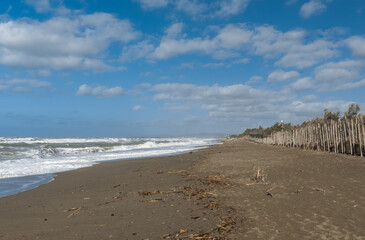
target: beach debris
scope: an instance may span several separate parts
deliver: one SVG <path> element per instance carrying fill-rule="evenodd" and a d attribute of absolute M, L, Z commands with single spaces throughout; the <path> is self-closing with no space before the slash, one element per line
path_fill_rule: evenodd
<path fill-rule="evenodd" d="M 231 184 L 226 181 L 227 177 L 224 175 L 211 175 L 213 176 L 209 176 L 204 179 L 208 184 L 220 185 L 231 186 Z"/>
<path fill-rule="evenodd" d="M 256 182 L 265 182 L 265 177 L 266 179 L 267 175 L 259 166 L 255 171 L 253 177 L 252 181 L 253 179 Z"/>
<path fill-rule="evenodd" d="M 160 170 L 159 170 L 155 172 L 157 173 L 155 174 L 162 174 L 164 172 Z"/>
<path fill-rule="evenodd" d="M 208 205 L 204 207 L 207 208 L 218 208 L 222 205 L 218 202 L 220 201 L 210 201 Z"/>
<path fill-rule="evenodd" d="M 266 190 L 266 195 L 271 196 L 269 197 L 274 197 L 274 195 L 268 190 L 267 192 Z"/>
<path fill-rule="evenodd" d="M 157 190 L 153 190 L 155 191 L 150 191 L 140 192 L 138 193 L 140 197 L 141 196 L 146 196 L 158 194 L 163 194 L 164 192 Z"/>
<path fill-rule="evenodd" d="M 121 184 L 120 184 L 113 186 L 113 188 L 116 188 L 121 186 Z"/>
<path fill-rule="evenodd" d="M 295 193 L 299 193 L 301 192 L 306 188 L 313 189 L 311 190 L 322 192 L 324 194 L 325 194 L 325 190 L 324 190 L 320 188 L 307 186 L 302 186 L 304 187 L 300 187 Z"/>
<path fill-rule="evenodd" d="M 81 208 L 81 207 L 77 208 L 71 208 L 68 210 L 67 211 L 67 212 L 74 211 L 69 215 L 66 217 L 69 218 L 77 213 Z"/>
<path fill-rule="evenodd" d="M 156 202 L 163 201 L 163 199 L 151 199 L 147 200 L 140 200 L 140 202 Z"/>
<path fill-rule="evenodd" d="M 74 207 L 76 208 L 71 208 L 67 210 L 64 210 L 64 212 L 68 212 L 78 210 L 79 208 Z"/>
<path fill-rule="evenodd" d="M 188 171 L 186 170 L 171 170 L 173 171 L 169 171 L 167 172 L 171 174 L 180 173 L 184 173 Z"/>

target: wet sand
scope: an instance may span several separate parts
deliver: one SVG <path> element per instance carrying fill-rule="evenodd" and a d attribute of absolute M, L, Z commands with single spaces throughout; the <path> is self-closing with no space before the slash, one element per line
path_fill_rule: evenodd
<path fill-rule="evenodd" d="M 173 156 L 103 163 L 92 167 L 58 174 L 53 182 L 41 186 L 35 189 L 0 199 L 0 239 L 8 240 L 25 239 L 207 239 L 365 239 L 365 162 L 364 158 L 263 145 L 244 141 L 232 141 L 195 152 Z M 259 167 L 261 175 L 255 176 Z"/>

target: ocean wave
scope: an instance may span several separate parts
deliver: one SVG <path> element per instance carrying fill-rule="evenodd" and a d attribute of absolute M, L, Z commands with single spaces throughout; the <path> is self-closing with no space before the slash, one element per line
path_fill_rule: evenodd
<path fill-rule="evenodd" d="M 210 145 L 219 143 L 219 140 L 212 138 L 74 138 L 0 138 L 0 143 L 2 147 L 0 150 L 0 178 L 6 178 L 45 174 L 60 172 L 89 166 L 104 161 L 135 158 L 173 154 L 198 149 Z"/>

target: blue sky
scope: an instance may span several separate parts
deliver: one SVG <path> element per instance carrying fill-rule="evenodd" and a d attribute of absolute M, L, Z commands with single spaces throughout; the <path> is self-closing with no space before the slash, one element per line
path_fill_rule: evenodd
<path fill-rule="evenodd" d="M 365 109 L 365 0 L 209 0 L 122 0 L 2 0 L 0 6 L 0 136 L 96 137 L 177 136 L 241 133 L 246 128 L 271 125 L 278 121 L 297 123 L 322 115 L 324 109 L 344 112 L 349 104 L 355 102 Z"/>

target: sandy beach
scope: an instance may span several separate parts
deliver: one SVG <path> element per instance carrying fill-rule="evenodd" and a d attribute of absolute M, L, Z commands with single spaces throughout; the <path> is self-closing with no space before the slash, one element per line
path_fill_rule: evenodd
<path fill-rule="evenodd" d="M 365 239 L 365 188 L 363 187 L 365 178 L 365 162 L 363 158 L 344 155 L 294 149 L 257 144 L 242 140 L 237 140 L 189 153 L 172 156 L 108 162 L 85 168 L 58 174 L 54 181 L 32 190 L 6 197 L 0 199 L 0 240 L 33 239 L 150 239 L 325 239 Z"/>

